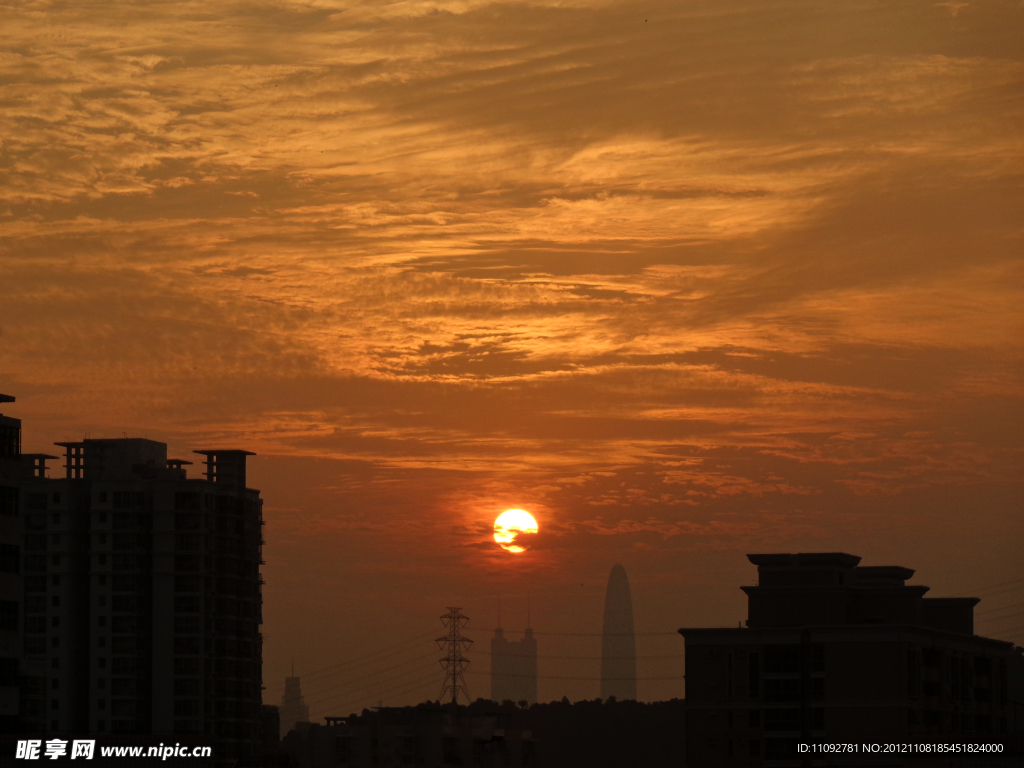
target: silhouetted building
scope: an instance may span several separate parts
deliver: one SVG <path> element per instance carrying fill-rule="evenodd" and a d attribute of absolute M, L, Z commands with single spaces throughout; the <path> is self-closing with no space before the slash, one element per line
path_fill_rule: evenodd
<path fill-rule="evenodd" d="M 617 563 L 611 570 L 607 586 L 604 609 L 601 668 L 601 698 L 606 699 L 613 696 L 620 700 L 633 700 L 637 699 L 635 637 L 630 586 L 624 567 Z"/>
<path fill-rule="evenodd" d="M 537 766 L 551 768 L 680 768 L 685 750 L 684 720 L 685 702 L 678 700 L 648 703 L 633 701 L 583 701 L 572 703 L 566 700 L 534 705 L 527 708 L 481 700 L 465 707 L 428 703 L 413 707 L 366 710 L 359 716 L 325 718 L 326 724 L 302 724 L 284 739 L 284 745 L 297 767 L 351 766 L 355 767 L 417 765 L 427 768 L 446 768 L 450 766 Z"/>
<path fill-rule="evenodd" d="M 680 628 L 686 642 L 688 766 L 784 764 L 797 758 L 796 744 L 823 741 L 847 743 L 937 741 L 945 737 L 988 741 L 1015 729 L 1011 688 L 1021 689 L 1021 650 L 1010 643 L 973 635 L 973 609 L 977 598 L 925 598 L 928 587 L 904 585 L 915 571 L 897 566 L 859 566 L 860 558 L 846 553 L 748 554 L 758 571 L 758 586 L 742 587 L 748 596 L 748 619 L 744 628 Z M 854 764 L 873 765 L 869 756 L 857 755 Z M 890 755 L 885 765 L 902 765 Z"/>
<path fill-rule="evenodd" d="M 282 742 L 294 765 L 304 768 L 341 765 L 356 767 L 418 765 L 439 768 L 443 766 L 479 766 L 483 768 L 525 768 L 538 765 L 531 735 L 518 727 L 511 712 L 499 707 L 482 705 L 456 706 L 429 703 L 411 707 L 364 710 L 362 715 L 325 718 L 326 725 L 305 723 L 288 734 Z"/>
<path fill-rule="evenodd" d="M 21 423 L 19 419 L 0 415 L 0 733 L 13 733 L 19 730 L 20 692 L 18 683 L 20 647 L 21 586 L 19 572 L 20 558 L 19 535 L 17 520 L 21 454 Z M 0 394 L 0 403 L 14 402 L 14 397 Z"/>
<path fill-rule="evenodd" d="M 539 766 L 549 768 L 681 768 L 685 753 L 685 702 L 679 699 L 655 702 L 640 702 L 633 700 L 580 701 L 572 703 L 564 699 L 559 702 L 532 705 L 529 709 L 513 712 L 513 721 L 532 736 Z"/>
<path fill-rule="evenodd" d="M 58 443 L 65 448 L 65 478 L 47 479 L 44 458 L 36 458 L 31 477 L 21 482 L 20 510 L 23 525 L 24 641 L 23 729 L 46 736 L 72 734 L 157 736 L 166 740 L 213 740 L 216 759 L 223 761 L 252 754 L 258 749 L 261 696 L 261 587 L 262 503 L 258 491 L 246 487 L 246 450 L 196 451 L 206 457 L 206 479 L 187 479 L 184 467 L 189 461 L 167 458 L 165 443 L 128 438 Z"/>
<path fill-rule="evenodd" d="M 309 722 L 309 707 L 305 704 L 301 689 L 301 679 L 294 675 L 285 679 L 285 687 L 281 705 L 279 709 L 280 725 L 280 734 L 282 738 L 295 727 L 297 723 Z"/>
<path fill-rule="evenodd" d="M 526 627 L 523 638 L 517 641 L 510 640 L 505 637 L 503 629 L 497 628 L 491 642 L 491 698 L 498 702 L 511 701 L 517 703 L 525 701 L 531 704 L 537 702 L 537 643 L 531 627 Z"/>
<path fill-rule="evenodd" d="M 266 757 L 277 755 L 281 753 L 280 727 L 280 714 L 279 707 L 272 705 L 262 705 L 260 711 L 260 735 L 259 756 Z"/>

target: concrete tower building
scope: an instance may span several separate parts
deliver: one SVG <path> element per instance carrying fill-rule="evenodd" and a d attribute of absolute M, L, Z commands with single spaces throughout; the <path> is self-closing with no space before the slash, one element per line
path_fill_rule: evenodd
<path fill-rule="evenodd" d="M 309 722 L 309 707 L 305 704 L 301 689 L 301 678 L 294 675 L 293 669 L 293 676 L 285 678 L 285 688 L 279 712 L 280 722 L 280 732 L 282 738 L 295 727 L 297 722 Z"/>
<path fill-rule="evenodd" d="M 637 700 L 635 635 L 630 587 L 624 566 L 617 564 L 611 569 L 606 592 L 603 625 L 601 671 L 601 698 L 606 699 L 613 696 L 620 700 Z"/>

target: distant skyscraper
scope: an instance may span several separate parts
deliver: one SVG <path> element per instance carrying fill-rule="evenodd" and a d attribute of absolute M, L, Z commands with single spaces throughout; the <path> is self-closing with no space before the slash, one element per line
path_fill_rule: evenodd
<path fill-rule="evenodd" d="M 280 731 L 282 738 L 289 732 L 294 729 L 296 722 L 309 722 L 309 707 L 305 704 L 301 689 L 300 677 L 294 676 L 294 668 L 292 677 L 286 677 L 284 693 L 279 711 L 280 723 Z"/>
<path fill-rule="evenodd" d="M 506 639 L 502 628 L 497 628 L 491 642 L 491 699 L 498 702 L 509 700 L 515 702 L 525 700 L 531 704 L 537 702 L 537 642 L 533 635 L 533 629 L 528 626 L 525 631 L 523 640 L 515 641 Z"/>
<path fill-rule="evenodd" d="M 608 582 L 604 610 L 601 671 L 601 698 L 606 699 L 613 696 L 620 700 L 636 700 L 636 664 L 635 637 L 630 587 L 624 567 L 617 563 L 611 570 Z"/>

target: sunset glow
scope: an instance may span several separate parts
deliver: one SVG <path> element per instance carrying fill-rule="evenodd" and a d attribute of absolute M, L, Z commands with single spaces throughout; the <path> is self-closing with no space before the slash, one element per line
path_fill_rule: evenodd
<path fill-rule="evenodd" d="M 824 0 L 395 0 L 239 0 L 5 4 L 0 14 L 0 391 L 18 398 L 4 413 L 24 419 L 23 451 L 56 455 L 55 441 L 134 435 L 167 442 L 177 458 L 202 445 L 252 450 L 247 480 L 265 499 L 265 677 L 283 681 L 296 655 L 314 669 L 376 650 L 382 638 L 416 633 L 453 604 L 489 627 L 498 593 L 509 621 L 525 622 L 527 593 L 536 627 L 576 634 L 600 612 L 610 564 L 627 568 L 639 627 L 736 626 L 751 552 L 846 552 L 921 569 L 936 597 L 1024 577 L 1024 452 L 1024 245 L 1020 204 L 1024 174 L 1024 5 L 1014 0 L 843 3 Z M 544 529 L 524 556 L 514 527 L 490 528 L 505 502 L 535 510 Z M 642 696 L 680 697 L 673 661 L 653 660 Z M 584 665 L 542 691 L 553 699 L 596 697 Z M 333 700 L 327 682 L 310 718 L 361 711 L 379 700 Z M 1000 614 L 979 612 L 978 633 L 997 632 Z"/>

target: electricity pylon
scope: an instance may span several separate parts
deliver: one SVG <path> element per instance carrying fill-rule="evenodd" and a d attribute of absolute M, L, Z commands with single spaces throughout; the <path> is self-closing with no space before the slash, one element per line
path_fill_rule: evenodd
<path fill-rule="evenodd" d="M 465 667 L 471 662 L 462 654 L 473 644 L 472 640 L 462 636 L 461 630 L 470 619 L 462 614 L 459 607 L 448 607 L 449 613 L 440 617 L 448 632 L 446 636 L 436 640 L 438 646 L 446 651 L 446 656 L 439 661 L 446 674 L 440 696 L 442 701 L 450 697 L 451 704 L 457 704 L 460 692 L 465 696 L 466 704 L 471 703 L 464 676 Z"/>

